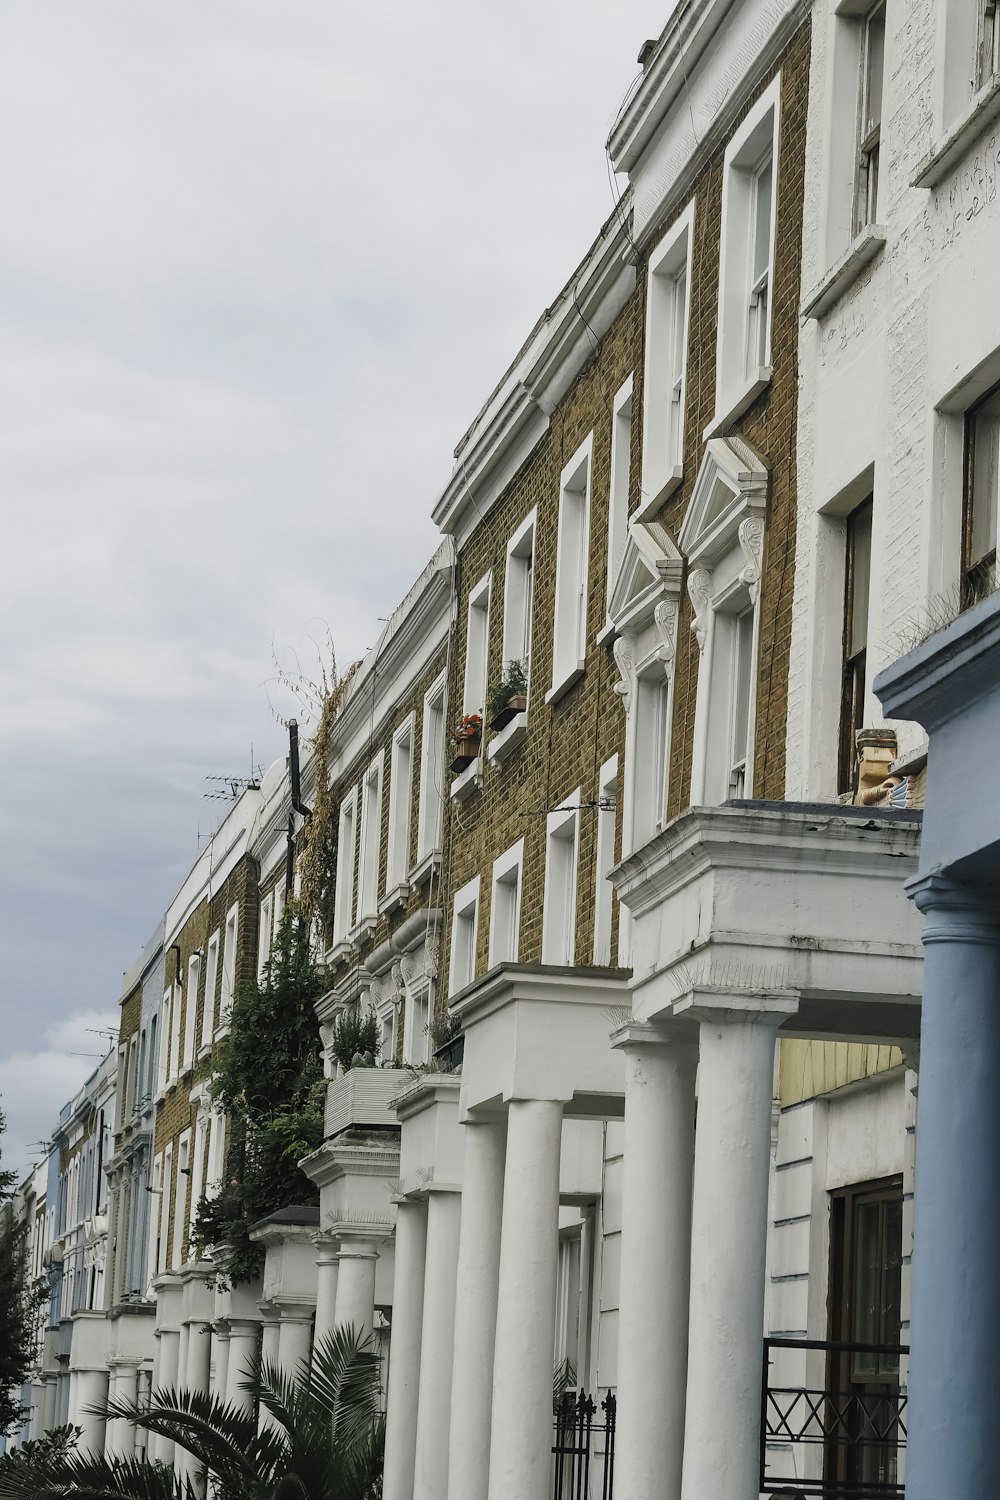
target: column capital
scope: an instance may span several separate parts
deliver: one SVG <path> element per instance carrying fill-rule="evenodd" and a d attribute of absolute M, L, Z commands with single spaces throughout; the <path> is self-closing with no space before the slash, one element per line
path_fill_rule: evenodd
<path fill-rule="evenodd" d="M 979 885 L 968 884 L 951 878 L 939 868 L 923 875 L 918 875 L 905 883 L 904 890 L 925 917 L 923 940 L 925 944 L 937 942 L 958 942 L 1000 945 L 1000 904 L 992 892 Z"/>
<path fill-rule="evenodd" d="M 676 1017 L 702 1022 L 767 1026 L 777 1029 L 790 1016 L 797 1012 L 800 1000 L 799 992 L 782 989 L 746 989 L 721 985 L 696 983 L 674 1002 L 672 1014 Z"/>
<path fill-rule="evenodd" d="M 312 1236 L 312 1242 L 317 1252 L 317 1264 L 328 1264 L 335 1261 L 339 1258 L 340 1248 L 339 1240 L 336 1235 L 325 1232 L 318 1232 Z"/>
<path fill-rule="evenodd" d="M 261 1326 L 261 1321 L 249 1318 L 230 1317 L 225 1320 L 227 1325 L 230 1337 L 256 1337 L 257 1332 Z"/>
<path fill-rule="evenodd" d="M 115 1369 L 119 1367 L 141 1367 L 144 1362 L 143 1356 L 132 1354 L 110 1354 L 107 1359 L 107 1363 L 110 1369 Z"/>
<path fill-rule="evenodd" d="M 695 1028 L 686 1024 L 684 1019 L 675 1021 L 668 1018 L 664 1022 L 631 1020 L 618 1027 L 610 1034 L 610 1047 L 626 1051 L 633 1049 L 664 1049 L 681 1060 L 689 1057 L 692 1062 L 697 1062 L 697 1033 Z"/>
<path fill-rule="evenodd" d="M 338 1226 L 337 1235 L 340 1245 L 338 1259 L 342 1262 L 349 1259 L 378 1259 L 380 1244 L 392 1235 L 393 1230 L 390 1224 L 364 1226 L 359 1225 L 347 1226 Z"/>

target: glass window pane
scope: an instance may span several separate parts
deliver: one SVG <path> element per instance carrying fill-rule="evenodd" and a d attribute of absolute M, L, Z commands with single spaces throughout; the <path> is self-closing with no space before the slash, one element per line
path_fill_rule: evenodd
<path fill-rule="evenodd" d="M 865 88 L 865 99 L 863 135 L 866 139 L 880 123 L 882 111 L 885 38 L 885 9 L 883 5 L 871 15 L 866 25 Z"/>
<path fill-rule="evenodd" d="M 969 533 L 969 566 L 973 565 L 996 548 L 997 533 L 998 485 L 998 453 L 1000 449 L 1000 393 L 985 403 L 975 414 L 972 420 L 972 488 Z"/>
<path fill-rule="evenodd" d="M 753 621 L 753 609 L 748 609 L 735 621 L 734 638 L 734 676 L 732 762 L 734 767 L 745 760 L 747 749 L 751 690 L 751 664 Z"/>
<path fill-rule="evenodd" d="M 847 657 L 851 658 L 866 648 L 867 640 L 871 563 L 872 529 L 872 502 L 866 502 L 848 518 L 848 590 Z"/>
<path fill-rule="evenodd" d="M 755 284 L 768 269 L 770 257 L 770 235 L 773 161 L 769 158 L 758 170 L 756 180 L 755 197 L 753 262 L 753 281 Z"/>

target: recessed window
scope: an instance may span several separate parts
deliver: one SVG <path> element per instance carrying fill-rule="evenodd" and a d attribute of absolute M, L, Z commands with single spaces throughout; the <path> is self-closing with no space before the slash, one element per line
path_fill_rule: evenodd
<path fill-rule="evenodd" d="M 186 1228 L 185 1213 L 190 1165 L 191 1132 L 187 1129 L 178 1140 L 177 1170 L 173 1216 L 172 1259 L 173 1266 L 177 1267 L 182 1264 Z"/>
<path fill-rule="evenodd" d="M 201 956 L 197 952 L 189 958 L 188 966 L 185 1005 L 184 1040 L 182 1065 L 183 1070 L 193 1065 L 196 1029 L 196 1014 L 201 965 Z"/>
<path fill-rule="evenodd" d="M 596 813 L 597 827 L 595 912 L 593 960 L 596 966 L 611 964 L 613 889 L 608 876 L 615 863 L 615 848 L 618 760 L 616 755 L 602 765 L 599 778 L 599 805 Z"/>
<path fill-rule="evenodd" d="M 212 1198 L 217 1197 L 222 1188 L 225 1163 L 225 1138 L 226 1124 L 225 1115 L 217 1107 L 213 1107 L 210 1114 L 208 1132 L 208 1150 L 205 1189 L 205 1197 Z"/>
<path fill-rule="evenodd" d="M 752 109 L 726 150 L 724 170 L 719 324 L 717 350 L 716 420 L 730 420 L 770 377 L 773 262 L 774 255 L 778 111 L 780 80 L 776 80 Z"/>
<path fill-rule="evenodd" d="M 340 811 L 338 830 L 338 845 L 333 936 L 334 944 L 344 941 L 354 924 L 354 878 L 357 787 L 343 801 Z"/>
<path fill-rule="evenodd" d="M 1000 504 L 1000 387 L 996 387 L 967 413 L 965 427 L 965 456 L 962 573 L 961 589 L 963 606 L 968 607 L 996 588 L 997 521 Z"/>
<path fill-rule="evenodd" d="M 203 1046 L 209 1045 L 213 1038 L 215 1022 L 215 1010 L 220 944 L 220 934 L 218 930 L 210 938 L 207 949 L 205 992 L 203 1011 L 201 1041 Z"/>
<path fill-rule="evenodd" d="M 222 963 L 222 975 L 220 1013 L 220 1027 L 227 1027 L 235 992 L 237 942 L 239 913 L 238 905 L 234 905 L 227 914 L 224 932 Z"/>
<path fill-rule="evenodd" d="M 730 655 L 731 684 L 730 689 L 729 777 L 728 796 L 732 798 L 744 798 L 749 779 L 748 772 L 749 738 L 753 676 L 754 609 L 749 604 L 730 617 L 729 630 L 731 634 Z"/>
<path fill-rule="evenodd" d="M 480 880 L 478 875 L 455 894 L 453 912 L 449 993 L 454 994 L 469 985 L 475 977 Z"/>
<path fill-rule="evenodd" d="M 418 864 L 440 846 L 443 793 L 446 683 L 443 675 L 430 688 L 424 698 L 421 749 L 420 790 L 418 816 L 417 859 Z"/>
<path fill-rule="evenodd" d="M 359 922 L 377 915 L 379 863 L 381 836 L 381 796 L 383 760 L 381 756 L 370 766 L 363 779 L 361 790 L 361 811 L 358 904 L 357 918 Z"/>
<path fill-rule="evenodd" d="M 561 475 L 557 547 L 552 687 L 547 695 L 548 702 L 556 699 L 581 676 L 585 666 L 589 539 L 589 517 L 593 439 L 591 434 L 564 469 Z"/>
<path fill-rule="evenodd" d="M 614 397 L 612 412 L 612 430 L 608 503 L 608 543 L 606 608 L 610 609 L 611 596 L 624 553 L 628 532 L 632 421 L 632 392 L 633 380 L 630 376 Z"/>
<path fill-rule="evenodd" d="M 507 552 L 504 598 L 503 658 L 505 670 L 512 661 L 520 663 L 527 678 L 530 668 L 534 590 L 534 553 L 536 514 L 533 510 L 509 541 Z"/>
<path fill-rule="evenodd" d="M 886 15 L 885 0 L 880 0 L 863 19 L 861 39 L 861 64 L 859 94 L 858 156 L 857 160 L 854 226 L 856 232 L 876 222 L 878 189 L 885 48 Z"/>
<path fill-rule="evenodd" d="M 410 865 L 409 855 L 413 757 L 415 716 L 411 714 L 405 724 L 396 731 L 392 741 L 388 815 L 389 827 L 385 888 L 388 893 L 403 883 Z"/>
<path fill-rule="evenodd" d="M 273 893 L 269 892 L 262 900 L 259 913 L 258 951 L 257 962 L 257 971 L 258 979 L 262 979 L 269 959 L 272 936 L 272 929 L 274 910 L 274 900 Z"/>
<path fill-rule="evenodd" d="M 693 201 L 672 225 L 650 257 L 647 288 L 646 343 L 643 432 L 643 504 L 650 507 L 658 503 L 680 480 L 683 461 L 683 438 L 694 209 Z"/>
<path fill-rule="evenodd" d="M 193 1160 L 191 1175 L 191 1192 L 188 1228 L 188 1239 L 190 1244 L 195 1226 L 199 1204 L 203 1195 L 204 1187 L 205 1156 L 208 1122 L 205 1112 L 200 1112 L 196 1121 Z"/>
<path fill-rule="evenodd" d="M 841 701 L 838 789 L 843 794 L 853 790 L 857 735 L 864 726 L 873 510 L 873 501 L 870 496 L 850 514 L 846 523 L 846 551 L 844 625 L 844 650 Z"/>
<path fill-rule="evenodd" d="M 489 966 L 507 962 L 516 962 L 518 958 L 524 840 L 521 839 L 494 862 L 493 868 L 489 944 Z"/>
<path fill-rule="evenodd" d="M 580 788 L 566 798 L 560 808 L 548 814 L 546 833 L 546 859 L 543 903 L 542 962 L 557 965 L 572 965 L 575 953 L 577 868 L 578 862 Z"/>
<path fill-rule="evenodd" d="M 168 1234 L 169 1230 L 170 1202 L 173 1183 L 173 1142 L 169 1142 L 164 1151 L 158 1214 L 159 1219 L 157 1249 L 157 1271 L 162 1274 L 167 1270 L 170 1250 Z"/>
<path fill-rule="evenodd" d="M 463 699 L 463 710 L 464 714 L 483 713 L 487 687 L 489 616 L 491 578 L 488 573 L 474 588 L 469 599 L 467 626 L 467 644 Z"/>
<path fill-rule="evenodd" d="M 638 848 L 662 829 L 665 822 L 670 728 L 671 684 L 659 663 L 655 663 L 638 678 L 636 686 L 634 754 L 635 758 L 632 830 L 631 847 Z"/>

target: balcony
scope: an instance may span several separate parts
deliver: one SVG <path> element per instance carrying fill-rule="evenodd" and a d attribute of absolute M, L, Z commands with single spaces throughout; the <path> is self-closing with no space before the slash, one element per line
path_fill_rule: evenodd
<path fill-rule="evenodd" d="M 898 1383 L 899 1358 L 908 1354 L 908 1347 L 771 1338 L 764 1341 L 761 1405 L 760 1493 L 789 1500 L 828 1496 L 830 1500 L 879 1500 L 903 1496 L 903 1455 L 906 1445 L 906 1392 Z M 826 1354 L 825 1389 L 772 1385 L 772 1361 L 783 1351 Z M 857 1379 L 858 1368 L 871 1379 Z"/>

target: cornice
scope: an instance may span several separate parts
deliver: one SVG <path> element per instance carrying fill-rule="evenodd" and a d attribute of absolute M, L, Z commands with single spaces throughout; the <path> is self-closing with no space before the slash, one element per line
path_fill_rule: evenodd
<path fill-rule="evenodd" d="M 449 1011 L 467 1023 L 516 1002 L 559 1003 L 606 1008 L 629 1003 L 628 984 L 631 970 L 530 964 L 504 964 L 494 968 L 449 1000 Z"/>
<path fill-rule="evenodd" d="M 551 415 L 575 378 L 594 353 L 594 340 L 603 338 L 634 289 L 636 280 L 628 228 L 630 201 L 627 193 L 570 279 L 538 322 L 505 374 L 456 448 L 454 471 L 431 515 L 442 532 L 455 534 L 460 547 L 548 431 Z"/>
<path fill-rule="evenodd" d="M 1000 592 L 994 593 L 935 633 L 877 676 L 873 686 L 887 716 L 919 722 L 929 734 L 984 695 L 993 692 L 1000 683 Z"/>

